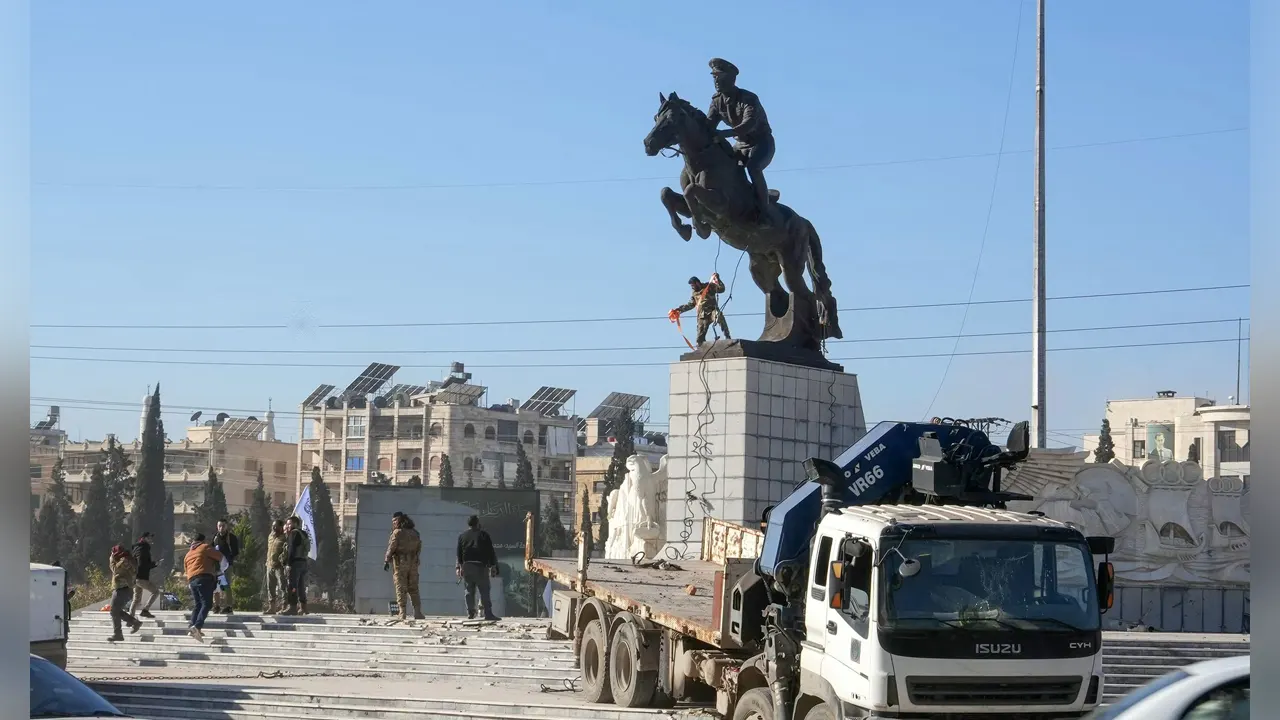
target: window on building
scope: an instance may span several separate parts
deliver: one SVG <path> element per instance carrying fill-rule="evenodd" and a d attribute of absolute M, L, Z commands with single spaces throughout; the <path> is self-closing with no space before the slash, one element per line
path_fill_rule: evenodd
<path fill-rule="evenodd" d="M 463 459 L 463 470 L 469 472 L 473 471 L 474 467 L 473 459 L 469 457 Z"/>
<path fill-rule="evenodd" d="M 346 436 L 353 439 L 364 438 L 366 433 L 366 428 L 365 424 L 366 418 L 362 415 L 352 415 L 347 418 L 347 431 Z"/>
<path fill-rule="evenodd" d="M 432 456 L 430 460 L 430 470 L 433 474 L 439 472 L 441 465 L 441 460 L 440 456 Z"/>
<path fill-rule="evenodd" d="M 591 522 L 594 524 L 598 524 L 599 520 L 599 512 L 594 510 L 591 514 Z"/>
<path fill-rule="evenodd" d="M 41 500 L 39 496 L 32 492 L 31 497 L 31 511 L 38 511 L 41 504 Z"/>
<path fill-rule="evenodd" d="M 592 486 L 592 491 L 597 494 L 603 493 L 604 489 L 604 481 L 595 481 Z"/>
<path fill-rule="evenodd" d="M 1249 444 L 1247 440 L 1243 445 L 1238 444 L 1237 430 L 1219 430 L 1217 434 L 1217 445 L 1218 461 L 1221 463 L 1250 462 Z"/>
<path fill-rule="evenodd" d="M 365 468 L 365 459 L 363 453 L 359 452 L 353 452 L 348 454 L 346 462 L 346 471 L 363 471 Z"/>
<path fill-rule="evenodd" d="M 534 443 L 534 435 L 532 431 L 526 430 L 523 434 L 523 443 L 526 444 L 530 444 L 530 445 Z"/>
<path fill-rule="evenodd" d="M 422 461 L 420 457 L 413 457 L 411 461 L 411 470 L 420 470 L 422 465 Z"/>
<path fill-rule="evenodd" d="M 385 457 L 379 457 L 377 461 L 377 470 L 380 472 L 385 472 L 390 470 L 390 466 L 391 462 L 389 458 Z"/>
<path fill-rule="evenodd" d="M 256 473 L 259 468 L 258 460 L 253 458 L 246 458 L 244 461 L 244 471 L 250 473 Z"/>
<path fill-rule="evenodd" d="M 423 425 L 412 425 L 411 435 L 412 439 L 423 439 Z"/>
<path fill-rule="evenodd" d="M 431 437 L 436 438 L 440 437 L 442 435 L 443 431 L 442 425 L 439 423 L 433 423 L 430 427 L 429 433 Z"/>
<path fill-rule="evenodd" d="M 1146 440 L 1133 440 L 1132 455 L 1133 459 L 1144 459 L 1146 456 Z"/>
<path fill-rule="evenodd" d="M 287 463 L 283 461 L 279 461 L 274 463 L 274 474 L 278 476 L 287 476 Z"/>
<path fill-rule="evenodd" d="M 398 462 L 398 469 L 403 470 L 408 470 L 408 460 L 405 458 L 401 458 Z"/>
<path fill-rule="evenodd" d="M 464 426 L 464 439 L 474 439 L 476 434 L 474 425 L 469 423 Z"/>
<path fill-rule="evenodd" d="M 489 426 L 485 428 L 484 436 L 485 440 L 491 441 L 496 440 L 497 435 L 495 427 Z"/>
<path fill-rule="evenodd" d="M 43 469 L 42 465 L 36 464 L 31 464 L 29 468 L 29 475 L 30 479 L 37 480 L 42 478 L 43 473 Z"/>
<path fill-rule="evenodd" d="M 539 425 L 538 442 L 539 447 L 545 448 L 547 445 L 548 427 L 544 425 Z"/>
<path fill-rule="evenodd" d="M 286 492 L 273 492 L 273 504 L 276 506 L 281 506 L 285 504 L 286 500 Z"/>
<path fill-rule="evenodd" d="M 253 504 L 254 498 L 254 489 L 244 489 L 244 505 L 250 508 Z"/>

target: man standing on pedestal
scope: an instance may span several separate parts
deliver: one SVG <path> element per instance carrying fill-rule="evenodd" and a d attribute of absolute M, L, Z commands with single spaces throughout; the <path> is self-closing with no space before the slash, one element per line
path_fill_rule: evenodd
<path fill-rule="evenodd" d="M 706 342 L 706 334 L 712 323 L 717 323 L 723 333 L 725 339 L 731 339 L 727 321 L 719 308 L 717 295 L 726 291 L 725 286 L 717 273 L 713 273 L 709 284 L 704 284 L 696 276 L 689 279 L 692 295 L 689 302 L 672 310 L 670 314 L 673 320 L 683 313 L 696 308 L 697 312 L 697 331 L 696 344 L 700 346 Z"/>
<path fill-rule="evenodd" d="M 480 611 L 484 620 L 495 621 L 500 620 L 493 612 L 490 594 L 490 577 L 496 575 L 498 565 L 495 551 L 489 534 L 481 528 L 478 516 L 472 515 L 467 522 L 469 528 L 458 537 L 456 574 L 465 584 L 467 610 L 469 619 L 477 619 L 477 594 L 479 595 Z"/>

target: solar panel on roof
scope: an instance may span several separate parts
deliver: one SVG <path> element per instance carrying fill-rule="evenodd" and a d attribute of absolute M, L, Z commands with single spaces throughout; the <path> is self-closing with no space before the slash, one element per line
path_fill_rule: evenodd
<path fill-rule="evenodd" d="M 532 411 L 544 416 L 549 416 L 557 413 L 575 394 L 576 390 L 543 386 L 528 400 L 521 405 L 519 409 Z"/>
<path fill-rule="evenodd" d="M 614 419 L 627 414 L 633 414 L 647 404 L 650 399 L 646 396 L 642 396 L 617 392 L 611 392 L 587 417 L 606 419 Z"/>
<path fill-rule="evenodd" d="M 439 402 L 455 405 L 472 405 L 483 396 L 487 389 L 486 387 L 461 383 L 444 386 L 434 397 Z"/>
<path fill-rule="evenodd" d="M 343 392 L 343 396 L 360 396 L 376 392 L 383 385 L 400 369 L 399 367 L 380 363 L 373 363 L 358 376 Z"/>
<path fill-rule="evenodd" d="M 305 407 L 318 407 L 324 398 L 335 389 L 335 386 L 330 384 L 321 384 L 301 403 Z"/>
<path fill-rule="evenodd" d="M 265 429 L 268 424 L 264 421 L 241 418 L 233 418 L 225 421 L 217 429 L 218 435 L 224 438 L 247 439 L 257 439 Z"/>

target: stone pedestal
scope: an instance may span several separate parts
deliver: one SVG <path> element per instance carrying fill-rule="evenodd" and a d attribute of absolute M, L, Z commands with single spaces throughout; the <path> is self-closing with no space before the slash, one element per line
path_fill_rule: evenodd
<path fill-rule="evenodd" d="M 670 433 L 665 518 L 667 543 L 677 551 L 696 556 L 699 549 L 704 515 L 756 527 L 764 510 L 785 498 L 804 478 L 803 461 L 811 456 L 832 460 L 867 432 L 856 375 L 827 368 L 815 368 L 748 357 L 685 360 L 670 366 Z"/>

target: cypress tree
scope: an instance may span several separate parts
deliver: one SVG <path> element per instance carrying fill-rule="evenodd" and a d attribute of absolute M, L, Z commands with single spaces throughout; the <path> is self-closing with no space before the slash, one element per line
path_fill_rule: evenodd
<path fill-rule="evenodd" d="M 326 590 L 334 590 L 340 562 L 338 542 L 339 538 L 339 530 L 330 492 L 323 480 L 319 468 L 313 467 L 310 485 L 310 498 L 317 550 L 317 557 L 313 565 L 316 584 Z"/>
<path fill-rule="evenodd" d="M 136 468 L 135 488 L 131 518 L 131 537 L 136 538 L 146 531 L 156 532 L 162 522 L 167 494 L 164 483 L 165 450 L 164 433 L 160 409 L 160 390 L 158 384 L 148 403 L 141 440 L 140 456 Z"/>
<path fill-rule="evenodd" d="M 535 482 L 532 465 L 527 453 L 524 448 L 523 443 L 517 445 L 517 468 L 516 475 L 513 487 L 517 489 L 535 489 Z"/>
<path fill-rule="evenodd" d="M 267 497 L 262 469 L 259 467 L 257 475 L 257 485 L 253 494 L 251 507 L 249 512 L 250 518 L 250 529 L 252 533 L 261 543 L 264 548 L 270 534 L 272 522 L 270 506 Z"/>
<path fill-rule="evenodd" d="M 112 434 L 107 437 L 107 447 L 102 450 L 102 460 L 106 492 L 109 530 L 111 536 L 121 543 L 132 536 L 126 505 L 133 499 L 135 484 L 130 469 L 133 464 L 122 446 Z M 161 460 L 160 472 L 163 473 L 163 464 Z"/>
<path fill-rule="evenodd" d="M 124 540 L 113 537 L 107 485 L 105 471 L 100 462 L 93 467 L 86 491 L 84 510 L 80 518 L 80 540 L 77 566 L 86 572 L 92 568 L 105 572 L 107 568 L 108 555 L 113 545 Z"/>
<path fill-rule="evenodd" d="M 166 493 L 165 502 L 158 529 L 154 531 L 156 536 L 156 542 L 152 552 L 159 554 L 155 559 L 158 564 L 156 572 L 152 579 L 159 585 L 170 575 L 178 559 L 175 555 L 175 537 L 176 533 L 174 505 L 174 499 L 171 493 Z"/>
<path fill-rule="evenodd" d="M 455 487 L 453 472 L 450 458 L 448 454 L 443 454 L 439 474 L 439 486 L 447 488 Z"/>
<path fill-rule="evenodd" d="M 545 509 L 542 521 L 538 530 L 538 554 L 549 555 L 554 551 L 567 549 L 570 545 L 567 531 L 562 521 L 558 504 L 553 502 Z"/>
<path fill-rule="evenodd" d="M 31 561 L 47 564 L 58 562 L 71 569 L 76 561 L 77 517 L 71 505 L 62 458 L 58 458 L 53 465 L 51 475 L 52 482 L 38 515 L 32 526 L 31 543 Z"/>
<path fill-rule="evenodd" d="M 1096 463 L 1110 463 L 1115 457 L 1113 440 L 1109 420 L 1103 419 L 1098 444 L 1094 452 Z"/>
<path fill-rule="evenodd" d="M 203 502 L 195 508 L 190 529 L 195 532 L 203 533 L 211 537 L 215 530 L 216 524 L 219 519 L 228 517 L 228 508 L 224 488 L 214 468 L 210 466 L 204 485 L 204 495 Z"/>

